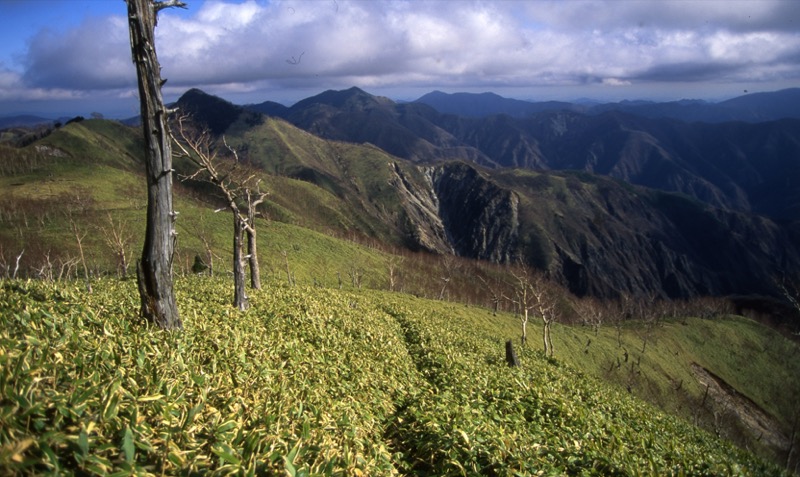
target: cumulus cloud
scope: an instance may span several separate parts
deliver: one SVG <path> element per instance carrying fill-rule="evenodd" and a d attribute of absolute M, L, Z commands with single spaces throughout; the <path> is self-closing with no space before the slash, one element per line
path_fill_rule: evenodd
<path fill-rule="evenodd" d="M 55 100 L 65 100 L 76 99 L 82 96 L 82 92 L 78 90 L 74 90 L 66 88 L 50 88 L 32 87 L 25 82 L 22 76 L 17 72 L 6 67 L 0 63 L 0 101 L 13 101 L 17 102 L 24 101 Z"/>
<path fill-rule="evenodd" d="M 280 88 L 391 87 L 480 87 L 594 84 L 620 87 L 645 82 L 763 81 L 800 79 L 800 34 L 793 22 L 800 17 L 800 3 L 779 0 L 661 1 L 579 1 L 495 2 L 322 0 L 230 1 L 209 0 L 183 16 L 163 10 L 157 27 L 158 51 L 163 73 L 174 91 L 195 86 L 235 92 Z M 130 59 L 126 18 L 120 16 L 86 19 L 79 27 L 65 31 L 42 30 L 30 40 L 24 63 L 25 72 L 17 81 L 40 90 L 129 90 L 135 87 L 135 74 Z"/>
<path fill-rule="evenodd" d="M 19 74 L 6 68 L 1 62 L 0 64 L 0 92 L 7 91 L 17 87 L 21 86 Z"/>
<path fill-rule="evenodd" d="M 135 85 L 135 72 L 131 60 L 127 22 L 123 17 L 111 17 L 101 18 L 94 17 L 86 19 L 79 27 L 64 32 L 47 29 L 41 31 L 30 40 L 28 50 L 23 63 L 25 68 L 24 80 L 31 86 L 39 88 L 59 88 L 79 90 L 109 89 Z"/>

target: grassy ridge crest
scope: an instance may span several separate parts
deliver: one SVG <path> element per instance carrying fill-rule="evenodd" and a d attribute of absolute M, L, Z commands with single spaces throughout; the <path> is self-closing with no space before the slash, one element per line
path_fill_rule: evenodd
<path fill-rule="evenodd" d="M 250 311 L 238 314 L 228 303 L 227 281 L 193 276 L 178 280 L 178 298 L 186 328 L 181 334 L 151 329 L 136 318 L 136 284 L 106 279 L 96 281 L 92 295 L 84 292 L 81 282 L 2 281 L 0 341 L 0 466 L 7 474 L 70 474 L 350 475 L 782 475 L 781 470 L 572 368 L 564 362 L 547 360 L 534 351 L 522 352 L 523 368 L 508 369 L 502 361 L 502 342 L 512 336 L 508 317 L 493 318 L 482 309 L 382 292 L 283 286 L 275 283 L 252 293 Z"/>

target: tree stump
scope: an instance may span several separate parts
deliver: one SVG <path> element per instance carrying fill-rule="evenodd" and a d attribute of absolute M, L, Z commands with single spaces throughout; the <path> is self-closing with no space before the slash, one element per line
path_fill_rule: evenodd
<path fill-rule="evenodd" d="M 517 367 L 520 365 L 516 354 L 513 348 L 512 340 L 506 340 L 506 361 L 509 367 Z"/>

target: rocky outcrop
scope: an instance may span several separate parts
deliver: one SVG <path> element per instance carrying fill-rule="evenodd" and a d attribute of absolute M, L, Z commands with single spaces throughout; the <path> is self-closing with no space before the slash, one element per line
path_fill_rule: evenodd
<path fill-rule="evenodd" d="M 419 183 L 410 178 L 397 163 L 389 163 L 392 173 L 389 183 L 395 190 L 398 196 L 405 215 L 405 229 L 409 235 L 408 240 L 412 246 L 441 253 L 452 253 L 453 250 L 448 239 L 444 224 L 439 214 L 439 201 L 434 189 L 429 175 L 421 188 Z"/>
<path fill-rule="evenodd" d="M 462 163 L 449 163 L 437 166 L 419 168 L 422 178 L 410 177 L 396 162 L 390 165 L 393 174 L 390 183 L 400 198 L 407 222 L 406 228 L 410 233 L 412 242 L 420 248 L 441 253 L 449 253 L 501 263 L 509 263 L 517 257 L 518 252 L 519 219 L 518 214 L 519 198 L 513 191 L 499 186 L 473 167 Z"/>
<path fill-rule="evenodd" d="M 705 125 L 633 117 L 614 112 L 592 117 L 567 111 L 548 112 L 521 119 L 506 116 L 472 119 L 443 115 L 422 104 L 401 105 L 353 89 L 341 92 L 330 91 L 287 109 L 287 119 L 321 136 L 355 143 L 369 142 L 383 149 L 289 134 L 294 128 L 283 121 L 281 133 L 253 135 L 264 144 L 248 144 L 250 156 L 257 157 L 267 170 L 295 171 L 294 177 L 322 187 L 350 207 L 333 226 L 346 223 L 368 235 L 414 248 L 506 263 L 520 259 L 543 270 L 578 294 L 613 298 L 621 293 L 667 297 L 689 297 L 701 295 L 778 295 L 775 278 L 800 271 L 800 225 L 788 220 L 769 219 L 753 214 L 754 210 L 785 219 L 798 216 L 800 120 L 786 120 L 754 125 L 739 124 Z M 182 100 L 196 96 L 194 103 L 223 126 L 234 119 L 245 128 L 250 123 L 237 109 L 191 91 Z M 291 146 L 281 143 L 288 134 L 293 137 Z M 229 113 L 214 116 L 219 108 Z"/>
<path fill-rule="evenodd" d="M 519 200 L 516 194 L 508 189 L 500 187 L 475 169 L 463 163 L 453 163 L 431 169 L 432 184 L 439 199 L 439 213 L 449 241 L 457 254 L 500 263 L 510 263 L 518 254 L 519 219 L 518 214 Z"/>
<path fill-rule="evenodd" d="M 753 294 L 776 294 L 775 277 L 798 267 L 800 256 L 796 244 L 800 242 L 800 230 L 792 224 L 781 224 L 759 216 L 717 209 L 681 196 L 631 186 L 608 178 L 576 173 L 523 173 L 518 171 L 494 172 L 457 162 L 425 168 L 427 180 L 425 187 L 399 177 L 398 183 L 421 245 L 427 249 L 443 252 L 450 250 L 462 256 L 507 263 L 520 259 L 545 270 L 576 294 L 612 298 L 622 293 L 677 298 L 707 295 Z"/>

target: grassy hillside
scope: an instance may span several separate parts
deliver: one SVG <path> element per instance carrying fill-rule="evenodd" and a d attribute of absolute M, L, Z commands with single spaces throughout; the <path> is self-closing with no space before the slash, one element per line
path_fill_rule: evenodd
<path fill-rule="evenodd" d="M 285 174 L 306 170 L 332 170 L 329 178 L 298 178 L 264 174 L 264 187 L 270 193 L 260 211 L 265 220 L 258 220 L 260 259 L 266 273 L 286 278 L 286 261 L 296 283 L 326 285 L 353 284 L 356 274 L 362 286 L 394 289 L 427 296 L 438 296 L 441 292 L 441 259 L 407 252 L 393 255 L 377 249 L 389 250 L 400 241 L 396 224 L 403 221 L 387 185 L 390 157 L 375 148 L 348 144 L 327 143 L 283 122 L 271 121 L 247 133 L 272 138 L 253 142 L 253 149 L 242 154 L 255 160 L 262 156 L 259 147 L 271 145 L 293 149 L 284 156 L 271 152 L 262 152 L 287 163 Z M 131 274 L 143 237 L 146 197 L 139 163 L 138 131 L 109 121 L 87 120 L 64 126 L 33 145 L 18 149 L 0 146 L 0 276 L 12 276 L 20 257 L 18 276 L 51 277 L 85 275 L 79 252 L 83 248 L 86 267 L 93 276 L 112 273 L 119 268 L 122 248 Z M 222 275 L 231 270 L 231 217 L 226 211 L 215 213 L 216 203 L 207 190 L 193 188 L 176 181 L 175 209 L 180 213 L 177 222 L 178 240 L 174 265 L 178 273 L 189 273 L 197 255 Z M 480 286 L 467 274 L 456 274 L 444 296 L 482 300 Z M 115 232 L 124 238 L 123 247 L 113 247 L 106 239 Z M 390 285 L 389 269 L 393 269 L 395 286 Z"/>
<path fill-rule="evenodd" d="M 781 475 L 781 471 L 722 441 L 576 370 L 564 360 L 546 360 L 535 352 L 521 352 L 522 368 L 508 368 L 503 361 L 503 341 L 516 335 L 510 316 L 493 317 L 483 309 L 372 291 L 348 291 L 270 284 L 264 291 L 251 293 L 252 309 L 238 314 L 228 304 L 226 282 L 196 277 L 178 280 L 178 300 L 185 326 L 184 332 L 161 332 L 136 319 L 137 299 L 134 282 L 96 281 L 93 294 L 85 294 L 82 284 L 2 281 L 0 341 L 0 463 L 4 474 L 133 474 L 428 475 Z M 708 322 L 710 330 L 724 329 L 726 322 Z"/>
<path fill-rule="evenodd" d="M 62 127 L 33 145 L 20 149 L 3 147 L 0 152 L 0 261 L 4 267 L 13 267 L 15 257 L 24 250 L 20 263 L 21 273 L 35 275 L 45 265 L 48 257 L 55 268 L 79 256 L 77 236 L 82 236 L 89 269 L 98 273 L 114 270 L 116 257 L 103 238 L 114 228 L 128 238 L 126 247 L 129 260 L 139 252 L 143 235 L 146 197 L 138 161 L 141 154 L 137 131 L 110 121 L 87 120 Z M 362 225 L 341 199 L 306 182 L 278 176 L 265 176 L 271 195 L 264 209 L 265 216 L 279 221 L 270 223 L 270 235 L 262 234 L 266 254 L 296 249 L 304 242 L 317 240 L 315 232 L 307 231 L 309 238 L 298 238 L 298 232 L 281 231 L 284 226 L 292 229 L 296 225 L 324 230 L 354 230 L 359 237 L 364 234 Z M 177 183 L 175 207 L 181 214 L 178 221 L 179 236 L 177 266 L 187 272 L 195 254 L 207 255 L 204 240 L 211 246 L 220 271 L 230 267 L 230 217 L 224 213 L 214 213 L 209 203 L 210 198 Z M 353 254 L 331 249 L 333 261 Z M 306 207 L 306 204 L 320 204 L 320 207 Z"/>
<path fill-rule="evenodd" d="M 597 334 L 589 327 L 575 327 L 556 331 L 561 350 L 558 356 L 575 367 L 618 386 L 668 412 L 780 462 L 785 462 L 800 397 L 800 347 L 774 331 L 752 320 L 735 316 L 725 316 L 711 319 L 694 318 L 662 321 L 657 325 L 637 321 L 624 324 L 618 329 L 612 326 L 601 328 Z"/>
<path fill-rule="evenodd" d="M 491 304 L 488 288 L 476 276 L 498 285 L 509 276 L 502 266 L 398 251 L 377 239 L 398 237 L 390 224 L 400 222 L 394 196 L 388 193 L 388 156 L 373 147 L 325 142 L 276 120 L 246 132 L 272 138 L 252 143 L 286 149 L 283 171 L 303 179 L 264 175 L 270 196 L 258 225 L 262 273 L 272 285 L 268 291 L 254 294 L 255 311 L 242 318 L 226 308 L 233 284 L 189 276 L 196 255 L 214 265 L 215 275 L 225 277 L 231 269 L 231 217 L 225 210 L 216 214 L 203 192 L 178 184 L 176 190 L 179 240 L 174 264 L 183 288 L 182 304 L 188 335 L 200 333 L 195 315 L 215 326 L 223 319 L 257 330 L 253 316 L 285 316 L 292 307 L 303 310 L 319 297 L 332 308 L 317 308 L 314 324 L 320 336 L 332 331 L 325 324 L 326 317 L 341 316 L 365 321 L 377 313 L 407 341 L 398 353 L 413 354 L 411 342 L 424 335 L 408 323 L 431 323 L 430 335 L 450 336 L 447 342 L 462 340 L 461 333 L 483 335 L 481 345 L 465 340 L 463 349 L 439 346 L 423 358 L 408 358 L 416 373 L 441 365 L 431 354 L 485 353 L 469 359 L 499 369 L 503 340 L 519 337 L 518 320 L 509 314 L 494 319 L 486 309 L 417 300 L 407 295 L 393 297 L 360 289 L 396 290 L 422 297 L 443 298 L 486 306 Z M 73 317 L 73 307 L 93 319 L 126 320 L 113 326 L 128 327 L 137 310 L 133 284 L 116 285 L 96 277 L 115 274 L 120 256 L 106 238 L 114 232 L 123 236 L 129 274 L 143 238 L 145 197 L 138 165 L 137 131 L 112 122 L 89 120 L 67 125 L 38 142 L 19 150 L 0 145 L 0 277 L 12 275 L 19 256 L 20 276 L 52 278 L 83 276 L 78 237 L 97 294 L 85 298 L 76 283 L 63 288 L 6 281 L 6 290 L 20 301 L 1 306 L 2 314 L 22 327 L 17 310 L 45 308 Z M 548 366 L 571 372 L 569 379 L 585 380 L 581 373 L 610 383 L 623 394 L 630 394 L 783 464 L 800 394 L 798 347 L 747 319 L 656 319 L 652 313 L 635 312 L 627 322 L 617 309 L 596 332 L 590 327 L 555 325 L 556 364 L 542 361 L 531 349 L 521 352 L 527 363 L 522 375 L 502 375 L 484 381 L 513 380 L 516 386 L 547 375 Z M 363 471 L 370 476 L 392 467 L 401 473 L 436 474 L 447 459 L 433 456 L 434 449 L 402 449 L 418 432 L 428 436 L 441 423 L 429 415 L 409 429 L 390 425 L 385 413 L 395 413 L 408 424 L 409 401 L 393 397 L 382 404 L 378 426 L 384 447 L 395 445 L 416 458 L 390 457 L 382 471 Z M 554 200 L 559 193 L 596 186 L 589 180 L 579 184 L 568 176 L 508 172 L 502 181 L 538 184 L 543 200 Z M 615 464 L 598 463 L 598 474 L 637 467 L 621 454 Z M 6 358 L 28 338 L 8 332 L 2 350 Z M 135 343 L 114 344 L 137 354 L 142 343 L 155 343 L 161 338 L 139 337 Z M 523 434 L 522 427 L 498 428 L 478 420 L 491 433 Z M 508 462 L 526 462 L 535 458 L 527 451 L 514 448 L 513 455 Z M 527 234 L 530 248 L 545 243 L 536 230 Z M 87 337 L 82 318 L 67 333 Z M 453 386 L 470 378 L 455 374 L 441 378 Z M 564 301 L 565 316 L 580 317 L 577 307 Z M 442 410 L 444 404 L 420 397 L 419 404 Z M 626 397 L 601 386 L 613 404 Z M 14 460 L 12 441 L 3 441 L 5 457 Z M 251 342 L 273 343 L 277 335 L 252 337 Z M 538 349 L 535 322 L 530 325 L 532 349 Z M 98 441 L 124 438 L 124 427 Z M 428 386 L 416 381 L 396 385 L 405 389 Z M 307 170 L 331 172 L 326 176 L 305 177 Z M 568 469 L 548 456 L 555 473 Z M 554 250 L 541 248 L 541 260 L 548 261 Z M 342 354 L 328 356 L 329 363 L 344 363 Z M 749 421 L 766 421 L 764 433 Z M 374 428 L 365 442 L 378 443 Z M 258 308 L 258 300 L 270 303 L 268 311 Z M 596 465 L 584 455 L 579 466 Z M 299 288 L 283 289 L 290 278 Z M 248 154 L 257 159 L 262 153 L 252 149 Z M 541 223 L 558 218 L 543 214 Z M 480 437 L 498 447 L 494 437 Z M 473 458 L 459 454 L 460 464 Z M 389 217 L 385 222 L 362 218 Z M 387 367 L 410 365 L 392 361 Z M 662 458 L 656 468 L 667 469 Z M 507 399 L 523 401 L 516 393 Z M 339 447 L 328 456 L 341 455 Z"/>
<path fill-rule="evenodd" d="M 229 131 L 230 144 L 242 150 L 245 157 L 269 173 L 304 181 L 306 189 L 298 188 L 298 183 L 282 181 L 270 199 L 284 208 L 297 210 L 298 204 L 320 203 L 327 217 L 303 208 L 300 215 L 305 216 L 310 212 L 314 222 L 341 229 L 355 230 L 388 243 L 400 243 L 402 238 L 403 213 L 396 193 L 389 184 L 392 174 L 389 165 L 397 160 L 377 147 L 323 140 L 282 120 L 267 117 L 261 125 L 253 126 L 236 122 Z M 317 194 L 328 193 L 321 201 L 318 197 L 303 197 L 295 194 L 308 194 L 312 183 Z"/>

